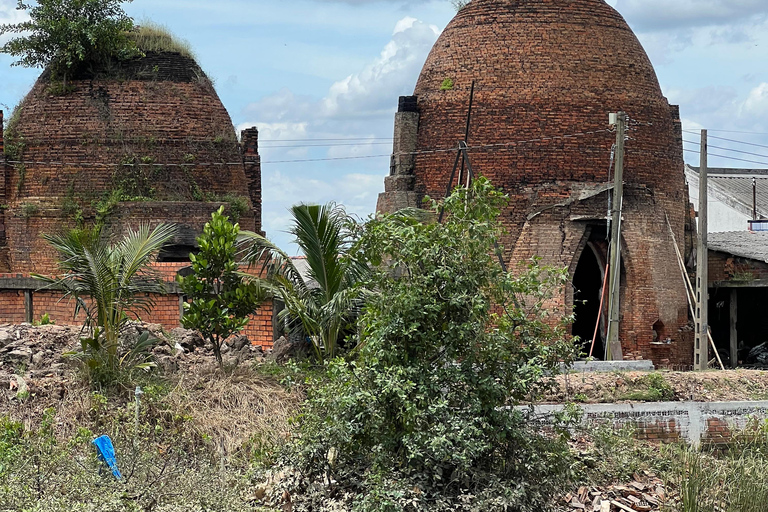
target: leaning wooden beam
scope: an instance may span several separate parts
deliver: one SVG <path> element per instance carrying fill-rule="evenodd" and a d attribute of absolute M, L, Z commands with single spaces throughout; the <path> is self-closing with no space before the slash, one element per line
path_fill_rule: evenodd
<path fill-rule="evenodd" d="M 680 269 L 687 291 L 686 295 L 688 299 L 689 310 L 695 319 L 695 297 L 696 295 L 689 277 L 685 269 L 684 261 L 676 240 L 675 236 L 668 218 L 665 212 L 666 221 L 670 232 L 677 257 L 678 265 Z M 707 325 L 707 336 L 710 344 L 715 354 L 721 370 L 725 370 L 724 365 L 719 355 L 711 333 L 711 329 Z"/>

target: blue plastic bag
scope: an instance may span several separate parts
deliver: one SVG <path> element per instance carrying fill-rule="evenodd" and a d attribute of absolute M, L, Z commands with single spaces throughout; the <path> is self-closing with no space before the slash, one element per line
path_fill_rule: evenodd
<path fill-rule="evenodd" d="M 113 444 L 109 436 L 104 435 L 91 442 L 97 448 L 99 459 L 107 465 L 116 479 L 121 480 L 122 476 L 118 468 Z"/>

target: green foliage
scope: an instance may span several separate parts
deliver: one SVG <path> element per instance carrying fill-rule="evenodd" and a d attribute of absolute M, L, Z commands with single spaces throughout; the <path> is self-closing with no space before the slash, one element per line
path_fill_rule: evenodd
<path fill-rule="evenodd" d="M 53 321 L 50 317 L 48 313 L 45 313 L 41 316 L 39 321 L 33 322 L 33 325 L 37 326 L 54 325 L 55 325 L 55 321 Z"/>
<path fill-rule="evenodd" d="M 221 200 L 229 204 L 229 212 L 234 222 L 236 222 L 246 213 L 250 210 L 250 207 L 248 199 L 242 196 L 231 194 L 227 194 Z"/>
<path fill-rule="evenodd" d="M 140 54 L 135 43 L 127 34 L 133 27 L 133 20 L 125 14 L 121 6 L 124 0 L 40 0 L 35 4 L 28 4 L 20 0 L 16 9 L 26 11 L 30 19 L 21 23 L 0 25 L 0 34 L 20 34 L 0 47 L 0 52 L 8 54 L 19 59 L 13 64 L 28 67 L 42 67 L 51 66 L 55 76 L 62 76 L 64 80 L 63 86 L 66 90 L 66 80 L 82 63 L 101 63 L 114 58 L 121 59 L 129 58 Z"/>
<path fill-rule="evenodd" d="M 164 26 L 148 20 L 142 20 L 130 35 L 131 39 L 135 42 L 137 47 L 143 52 L 154 52 L 158 53 L 167 52 L 178 53 L 187 57 L 194 58 L 189 42 L 175 38 L 168 28 Z"/>
<path fill-rule="evenodd" d="M 25 184 L 26 178 L 26 172 L 27 170 L 25 164 L 21 163 L 15 165 L 15 169 L 18 175 L 18 179 L 16 189 L 17 195 L 21 195 Z"/>
<path fill-rule="evenodd" d="M 298 427 L 298 434 L 285 463 L 301 472 L 292 489 L 297 510 L 322 509 L 338 494 L 354 511 L 546 510 L 552 495 L 569 475 L 570 462 L 565 423 L 546 433 L 531 421 L 531 409 L 515 407 L 534 402 L 552 386 L 562 360 L 569 362 L 575 354 L 574 344 L 564 333 L 569 318 L 552 317 L 542 305 L 566 284 L 566 271 L 541 267 L 534 262 L 512 274 L 503 270 L 494 256 L 495 244 L 503 232 L 497 219 L 507 199 L 483 179 L 477 180 L 470 192 L 460 188 L 444 202 L 447 219 L 443 224 L 424 219 L 424 212 L 403 212 L 370 221 L 357 247 L 363 257 L 378 266 L 367 287 L 371 290 L 360 322 L 360 341 L 354 361 L 334 360 L 326 364 L 326 375 L 307 386 L 308 397 Z M 334 482 L 328 494 L 313 492 L 321 482 Z"/>
<path fill-rule="evenodd" d="M 621 400 L 656 402 L 673 400 L 675 396 L 674 390 L 666 380 L 662 373 L 656 372 L 644 376 L 640 383 L 643 388 L 625 394 L 620 397 Z"/>
<path fill-rule="evenodd" d="M 259 510 L 246 501 L 247 480 L 242 469 L 228 469 L 223 473 L 215 460 L 199 449 L 181 448 L 183 440 L 178 432 L 160 427 L 161 423 L 148 415 L 154 412 L 150 403 L 141 412 L 141 422 L 137 432 L 132 421 L 133 411 L 131 406 L 109 411 L 104 404 L 97 401 L 91 411 L 93 422 L 109 432 L 115 444 L 117 461 L 124 478 L 118 482 L 99 459 L 90 443 L 96 436 L 87 428 L 80 428 L 72 434 L 60 437 L 56 435 L 56 415 L 54 410 L 47 410 L 39 424 L 27 427 L 0 416 L 0 506 L 4 510 L 23 510 L 29 512 L 147 512 L 175 512 L 190 511 L 223 512 L 242 512 Z"/>
<path fill-rule="evenodd" d="M 442 91 L 448 91 L 453 89 L 454 87 L 454 83 L 453 79 L 449 78 L 446 78 L 442 83 L 440 89 Z"/>
<path fill-rule="evenodd" d="M 36 215 L 39 211 L 39 205 L 32 203 L 23 203 L 21 206 L 21 216 L 27 219 Z"/>
<path fill-rule="evenodd" d="M 18 124 L 21 118 L 21 113 L 25 104 L 22 100 L 14 109 L 4 128 L 4 153 L 8 162 L 20 162 L 23 158 L 24 152 L 27 146 L 25 139 L 18 133 Z"/>
<path fill-rule="evenodd" d="M 81 312 L 85 314 L 85 335 L 82 339 L 82 358 L 89 373 L 96 384 L 108 385 L 115 374 L 124 366 L 141 367 L 145 362 L 136 362 L 138 355 L 134 350 L 145 351 L 147 340 L 125 350 L 125 345 L 121 345 L 121 333 L 130 320 L 130 315 L 149 313 L 154 306 L 153 294 L 162 293 L 165 289 L 161 278 L 151 267 L 159 251 L 176 234 L 176 227 L 162 223 L 153 229 L 145 225 L 136 230 L 130 230 L 113 245 L 100 226 L 90 229 L 74 229 L 62 235 L 43 235 L 58 254 L 59 277 L 53 278 L 35 275 L 37 279 L 64 291 L 65 297 L 75 300 L 74 318 Z"/>
<path fill-rule="evenodd" d="M 222 206 L 205 226 L 202 235 L 197 239 L 200 249 L 198 253 L 189 255 L 193 273 L 186 277 L 179 277 L 179 282 L 183 291 L 187 298 L 181 323 L 187 328 L 199 331 L 203 338 L 212 343 L 217 361 L 222 364 L 221 349 L 227 338 L 242 330 L 248 322 L 248 317 L 264 298 L 264 294 L 258 282 L 249 278 L 240 272 L 236 258 L 238 246 L 239 225 L 230 223 Z"/>
<path fill-rule="evenodd" d="M 80 228 L 84 227 L 84 212 L 79 202 L 75 198 L 73 185 L 71 184 L 67 191 L 67 195 L 62 199 L 61 206 L 61 211 L 63 216 L 74 221 L 77 227 Z"/>
<path fill-rule="evenodd" d="M 121 200 L 150 199 L 155 198 L 156 190 L 153 186 L 160 171 L 160 167 L 154 164 L 155 160 L 152 156 L 146 156 L 138 157 L 134 155 L 126 155 L 122 160 L 121 165 L 113 177 L 114 189 L 119 191 L 122 198 Z"/>
<path fill-rule="evenodd" d="M 290 231 L 306 260 L 307 268 L 306 275 L 302 274 L 289 256 L 265 238 L 255 233 L 243 232 L 243 241 L 251 245 L 244 259 L 252 265 L 261 265 L 267 274 L 266 280 L 273 294 L 279 297 L 286 307 L 280 314 L 281 321 L 291 330 L 308 337 L 312 342 L 317 361 L 335 357 L 343 339 L 354 331 L 354 324 L 362 304 L 361 281 L 368 275 L 368 268 L 361 260 L 350 255 L 358 226 L 342 208 L 330 203 L 323 206 L 300 204 L 292 207 L 293 224 Z"/>

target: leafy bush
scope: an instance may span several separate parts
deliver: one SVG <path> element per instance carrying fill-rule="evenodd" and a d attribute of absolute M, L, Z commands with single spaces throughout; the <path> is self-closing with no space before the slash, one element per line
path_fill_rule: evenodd
<path fill-rule="evenodd" d="M 459 188 L 444 204 L 448 219 L 443 224 L 423 220 L 423 212 L 404 212 L 369 221 L 358 247 L 361 257 L 379 265 L 367 288 L 372 291 L 360 323 L 360 343 L 353 361 L 337 359 L 326 364 L 326 375 L 311 382 L 296 438 L 283 463 L 299 471 L 288 485 L 294 496 L 295 510 L 325 510 L 334 500 L 361 511 L 430 510 L 545 510 L 553 492 L 568 474 L 570 465 L 566 430 L 558 427 L 546 432 L 532 421 L 530 409 L 515 407 L 533 402 L 550 387 L 562 360 L 571 361 L 575 347 L 563 328 L 570 319 L 550 315 L 542 305 L 566 283 L 566 272 L 532 263 L 515 274 L 503 270 L 494 256 L 495 244 L 502 234 L 497 218 L 507 199 L 481 178 L 469 190 Z"/>
<path fill-rule="evenodd" d="M 133 27 L 133 20 L 125 14 L 121 5 L 126 0 L 40 0 L 35 4 L 26 4 L 19 0 L 17 9 L 26 11 L 30 19 L 21 23 L 0 25 L 0 36 L 7 33 L 23 34 L 12 39 L 0 47 L 0 53 L 6 53 L 19 59 L 13 64 L 28 67 L 44 67 L 50 65 L 55 75 L 63 77 L 65 91 L 67 78 L 83 63 L 98 63 L 114 58 L 127 58 L 140 54 L 135 43 L 128 37 L 128 33 Z"/>
<path fill-rule="evenodd" d="M 362 281 L 368 276 L 368 267 L 362 262 L 366 259 L 353 257 L 350 252 L 356 240 L 358 226 L 344 209 L 332 203 L 321 205 L 298 204 L 292 207 L 293 224 L 290 231 L 306 260 L 306 269 L 303 273 L 288 255 L 261 235 L 250 232 L 243 232 L 243 242 L 250 244 L 245 260 L 251 265 L 261 267 L 267 275 L 264 281 L 273 295 L 279 298 L 286 307 L 280 314 L 280 321 L 294 334 L 311 339 L 317 361 L 335 357 L 345 339 L 355 328 L 355 322 L 359 314 L 362 302 Z"/>
<path fill-rule="evenodd" d="M 200 248 L 199 253 L 190 255 L 193 274 L 185 277 L 179 277 L 179 283 L 188 300 L 184 305 L 184 315 L 181 320 L 184 327 L 199 331 L 203 338 L 212 344 L 217 361 L 222 364 L 221 349 L 227 338 L 240 331 L 247 325 L 250 316 L 265 296 L 258 282 L 243 275 L 239 270 L 239 266 L 235 259 L 238 249 L 239 225 L 230 223 L 222 205 L 214 214 L 197 240 Z"/>

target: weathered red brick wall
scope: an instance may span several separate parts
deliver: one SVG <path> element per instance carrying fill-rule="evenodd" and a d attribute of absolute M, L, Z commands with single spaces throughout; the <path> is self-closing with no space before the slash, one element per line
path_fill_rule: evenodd
<path fill-rule="evenodd" d="M 624 275 L 621 338 L 626 356 L 651 359 L 658 364 L 686 364 L 693 357 L 688 348 L 686 294 L 666 220 L 667 215 L 678 243 L 683 243 L 688 200 L 684 177 L 681 128 L 678 109 L 669 105 L 663 95 L 649 58 L 623 18 L 603 0 L 475 0 L 457 14 L 434 45 L 415 88 L 419 119 L 414 191 L 438 198 L 445 194 L 456 154 L 442 150 L 455 147 L 464 137 L 472 82 L 476 81 L 469 139 L 472 167 L 510 195 L 510 206 L 500 217 L 509 234 L 503 243 L 512 265 L 537 254 L 547 263 L 576 269 L 587 224 L 603 224 L 608 208 L 607 193 L 588 201 L 579 196 L 585 185 L 609 184 L 610 151 L 616 135 L 608 132 L 608 113 L 625 110 L 631 119 L 625 154 Z M 653 325 L 661 319 L 674 347 L 653 347 Z M 572 306 L 572 296 L 565 295 L 559 303 L 564 308 Z"/>
<path fill-rule="evenodd" d="M 23 291 L 11 290 L 0 290 L 0 323 L 8 323 L 17 324 L 25 321 L 25 316 L 24 295 Z"/>
<path fill-rule="evenodd" d="M 716 251 L 709 251 L 709 278 L 710 284 L 718 282 L 731 281 L 738 281 L 745 282 L 755 280 L 763 280 L 768 279 L 768 264 L 759 261 L 742 258 Z"/>
<path fill-rule="evenodd" d="M 155 305 L 149 314 L 140 314 L 137 319 L 150 323 L 159 324 L 169 330 L 181 326 L 182 302 L 183 296 L 172 288 L 179 270 L 190 265 L 189 263 L 177 262 L 161 262 L 153 265 L 168 285 L 171 291 L 164 295 L 152 295 Z M 33 321 L 39 321 L 44 314 L 48 314 L 50 319 L 59 325 L 81 325 L 85 317 L 83 313 L 74 318 L 75 303 L 71 298 L 65 298 L 60 291 L 41 289 L 37 286 L 32 286 Z M 272 347 L 274 340 L 272 301 L 268 300 L 259 306 L 250 319 L 242 334 L 247 335 L 252 344 L 267 349 Z M 31 276 L 20 274 L 0 274 L 0 323 L 21 323 L 26 321 L 25 296 L 24 290 L 13 290 L 3 289 L 3 278 L 27 278 Z M 247 272 L 255 273 L 257 269 L 243 269 Z"/>
<path fill-rule="evenodd" d="M 229 201 L 237 196 L 246 206 L 240 220 L 244 228 L 259 231 L 261 227 L 260 210 L 252 201 L 261 201 L 259 168 L 250 168 L 251 176 L 246 178 L 244 158 L 229 115 L 208 80 L 194 61 L 176 54 L 156 54 L 126 64 L 119 79 L 104 79 L 84 75 L 68 83 L 74 90 L 54 95 L 48 73 L 44 73 L 22 103 L 19 121 L 15 129 L 25 148 L 19 160 L 9 162 L 5 197 L 10 267 L 13 272 L 52 272 L 50 254 L 44 252 L 39 235 L 75 225 L 76 209 L 89 220 L 95 216 L 95 205 L 112 191 L 121 189 L 125 197 L 151 198 L 139 207 L 121 206 L 130 211 L 131 219 L 174 222 L 188 225 L 191 231 L 200 230 L 210 211 L 201 216 L 200 209 L 216 209 L 203 201 Z M 117 213 L 114 222 L 126 220 Z"/>

